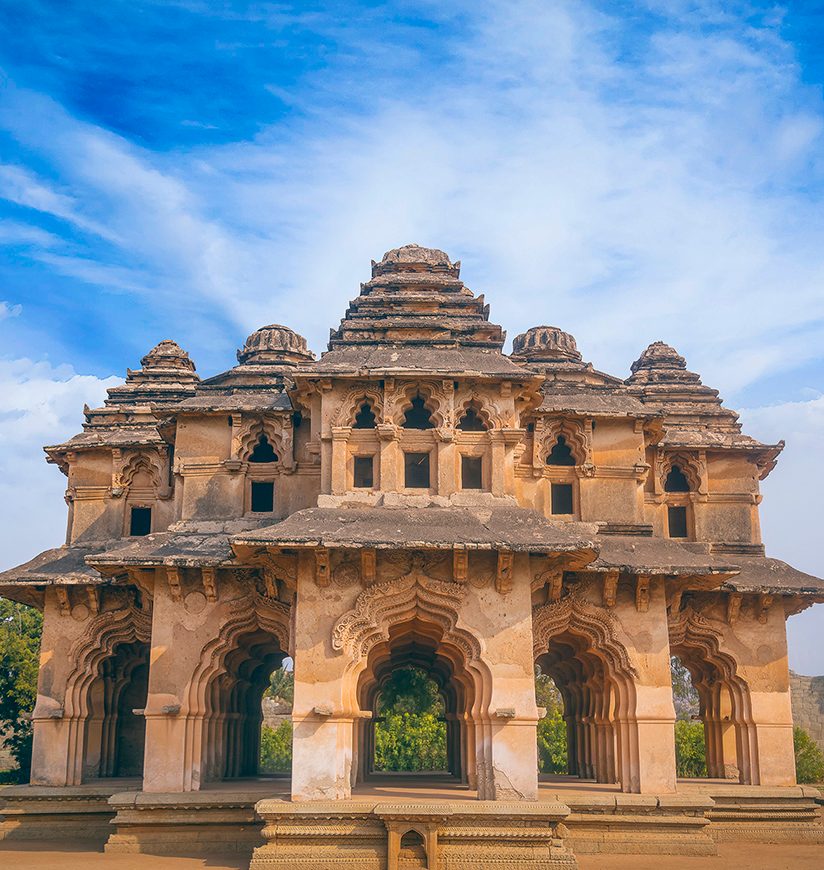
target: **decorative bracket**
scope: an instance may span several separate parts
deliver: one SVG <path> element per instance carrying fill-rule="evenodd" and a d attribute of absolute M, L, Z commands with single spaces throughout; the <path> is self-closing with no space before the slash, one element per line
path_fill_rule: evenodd
<path fill-rule="evenodd" d="M 511 591 L 513 583 L 512 573 L 513 557 L 513 553 L 510 551 L 499 550 L 497 563 L 496 588 L 499 593 L 505 594 Z"/>
<path fill-rule="evenodd" d="M 218 600 L 216 569 L 213 567 L 202 567 L 202 577 L 205 594 L 208 601 L 213 603 Z"/>
<path fill-rule="evenodd" d="M 773 595 L 765 593 L 759 594 L 758 607 L 758 621 L 763 624 L 767 623 L 769 610 L 773 602 Z"/>
<path fill-rule="evenodd" d="M 727 610 L 727 620 L 728 624 L 733 625 L 738 619 L 743 598 L 742 594 L 738 592 L 733 592 L 728 595 Z"/>
<path fill-rule="evenodd" d="M 90 612 L 95 616 L 99 614 L 100 610 L 100 592 L 96 587 L 88 586 L 87 591 Z"/>
<path fill-rule="evenodd" d="M 376 550 L 373 548 L 366 548 L 361 551 L 361 576 L 362 582 L 366 585 L 374 583 L 376 578 L 376 565 L 377 561 Z"/>
<path fill-rule="evenodd" d="M 321 547 L 314 550 L 315 558 L 315 581 L 317 586 L 322 588 L 330 586 L 330 554 L 328 548 Z"/>
<path fill-rule="evenodd" d="M 603 603 L 605 607 L 614 607 L 617 599 L 617 591 L 619 576 L 619 571 L 610 571 L 605 574 L 603 580 Z"/>
<path fill-rule="evenodd" d="M 550 575 L 547 590 L 547 598 L 549 602 L 556 602 L 560 601 L 563 588 L 563 571 L 559 569 L 554 572 Z"/>
<path fill-rule="evenodd" d="M 455 548 L 453 551 L 453 581 L 461 583 L 467 582 L 468 577 L 468 550 Z"/>
<path fill-rule="evenodd" d="M 638 612 L 648 612 L 650 599 L 650 577 L 646 575 L 638 575 L 636 582 L 636 608 Z"/>
<path fill-rule="evenodd" d="M 178 602 L 182 601 L 182 592 L 180 572 L 178 566 L 166 566 L 166 572 L 167 580 L 171 597 L 173 601 Z"/>
<path fill-rule="evenodd" d="M 55 591 L 58 602 L 61 615 L 68 615 L 70 612 L 70 604 L 68 590 L 63 586 L 56 586 Z"/>

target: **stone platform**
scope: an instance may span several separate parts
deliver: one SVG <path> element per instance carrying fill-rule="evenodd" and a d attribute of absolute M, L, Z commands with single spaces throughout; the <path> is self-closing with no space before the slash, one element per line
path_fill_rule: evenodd
<path fill-rule="evenodd" d="M 713 855 L 718 841 L 824 844 L 824 830 L 817 815 L 819 792 L 809 787 L 764 788 L 709 781 L 681 781 L 676 795 L 633 795 L 620 793 L 616 787 L 558 777 L 543 777 L 537 802 L 479 802 L 474 792 L 446 779 L 417 779 L 403 776 L 375 778 L 347 801 L 290 803 L 288 778 L 238 781 L 184 794 L 146 794 L 135 788 L 139 781 L 125 780 L 61 789 L 18 785 L 4 790 L 0 839 L 94 839 L 111 854 L 147 854 L 198 857 L 219 853 L 253 857 L 253 868 L 386 868 L 393 849 L 398 853 L 399 867 L 415 868 L 422 851 L 433 850 L 443 858 L 442 868 L 495 866 L 490 855 L 506 856 L 507 866 L 542 867 L 575 866 L 571 855 L 610 854 Z M 412 830 L 415 842 L 400 848 L 401 837 Z M 468 854 L 475 856 L 469 864 L 462 864 Z"/>
<path fill-rule="evenodd" d="M 115 812 L 108 803 L 112 795 L 127 788 L 140 787 L 140 779 L 113 779 L 74 787 L 55 787 L 22 785 L 6 787 L 0 791 L 0 840 L 95 840 L 104 843 L 112 832 L 111 821 Z"/>
<path fill-rule="evenodd" d="M 262 835 L 266 842 L 253 852 L 250 870 L 299 867 L 308 870 L 328 870 L 357 867 L 361 870 L 409 870 L 413 868 L 438 868 L 444 870 L 520 870 L 570 870 L 578 865 L 565 839 L 567 833 L 562 822 L 570 813 L 566 805 L 546 802 L 438 801 L 383 803 L 353 800 L 298 803 L 264 800 L 256 808 L 265 821 Z"/>
<path fill-rule="evenodd" d="M 772 843 L 824 844 L 824 831 L 819 812 L 820 790 L 809 786 L 770 787 L 722 784 L 711 782 L 692 781 L 678 785 L 683 794 L 708 795 L 713 803 L 707 814 L 710 823 L 708 829 L 709 834 L 716 842 L 741 841 Z"/>

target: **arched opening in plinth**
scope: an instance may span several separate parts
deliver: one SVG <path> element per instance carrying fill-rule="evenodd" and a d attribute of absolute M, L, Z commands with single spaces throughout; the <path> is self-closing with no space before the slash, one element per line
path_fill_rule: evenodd
<path fill-rule="evenodd" d="M 722 779 L 748 784 L 753 782 L 753 747 L 755 738 L 750 716 L 749 690 L 745 682 L 734 674 L 734 663 L 713 653 L 707 646 L 690 642 L 688 633 L 671 644 L 673 693 L 676 713 L 675 736 L 677 775 L 682 778 L 699 778 Z"/>
<path fill-rule="evenodd" d="M 143 714 L 148 692 L 149 644 L 138 641 L 117 644 L 110 655 L 99 661 L 96 674 L 88 687 L 87 712 L 83 737 L 83 780 L 118 777 L 142 777 L 146 726 Z"/>
<path fill-rule="evenodd" d="M 236 636 L 231 647 L 221 658 L 220 667 L 215 670 L 205 687 L 201 745 L 201 775 L 204 783 L 259 776 L 261 772 L 262 731 L 264 723 L 263 697 L 269 687 L 272 673 L 283 664 L 286 654 L 276 636 L 262 628 L 253 628 Z"/>
<path fill-rule="evenodd" d="M 374 646 L 371 650 L 357 683 L 357 703 L 364 716 L 355 722 L 355 783 L 369 783 L 397 775 L 410 784 L 436 779 L 452 786 L 475 786 L 475 733 L 474 716 L 477 697 L 477 678 L 467 668 L 463 652 L 445 638 L 443 626 L 416 619 L 390 627 L 387 640 Z M 425 699 L 424 721 L 413 720 L 414 733 L 405 732 L 403 714 L 399 715 L 396 707 L 387 717 L 387 706 L 381 699 L 397 696 L 398 683 L 404 680 L 423 686 L 428 695 Z M 405 763 L 416 739 L 427 754 L 419 763 Z M 380 752 L 397 740 L 406 741 L 398 753 Z M 387 764 L 390 756 L 401 764 Z"/>

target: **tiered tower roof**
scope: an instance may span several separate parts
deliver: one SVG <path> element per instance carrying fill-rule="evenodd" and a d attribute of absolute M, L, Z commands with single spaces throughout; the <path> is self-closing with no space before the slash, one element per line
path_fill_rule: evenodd
<path fill-rule="evenodd" d="M 351 302 L 339 327 L 331 332 L 328 351 L 313 368 L 318 373 L 343 374 L 372 370 L 381 373 L 408 371 L 466 372 L 497 376 L 515 376 L 520 370 L 501 353 L 506 333 L 496 324 L 489 322 L 489 307 L 482 296 L 476 296 L 460 279 L 460 261 L 453 263 L 442 250 L 406 245 L 387 252 L 379 262 L 372 261 L 372 278 L 361 286 L 360 295 Z"/>

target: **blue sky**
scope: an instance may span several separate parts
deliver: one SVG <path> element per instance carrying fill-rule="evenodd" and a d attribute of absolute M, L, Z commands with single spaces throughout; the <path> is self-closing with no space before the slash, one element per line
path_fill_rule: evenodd
<path fill-rule="evenodd" d="M 0 446 L 8 469 L 0 490 L 23 498 L 25 509 L 4 521 L 2 564 L 13 564 L 60 540 L 64 521 L 61 475 L 43 464 L 38 446 L 79 429 L 83 402 L 98 403 L 108 385 L 161 338 L 174 337 L 190 352 L 203 376 L 227 368 L 247 332 L 266 322 L 284 322 L 305 335 L 318 352 L 370 266 L 386 249 L 411 241 L 441 247 L 463 262 L 463 276 L 492 306 L 492 317 L 513 335 L 540 321 L 570 330 L 595 366 L 623 376 L 643 348 L 656 338 L 672 342 L 742 416 L 748 432 L 765 440 L 788 439 L 784 458 L 764 486 L 763 525 L 769 552 L 824 576 L 818 543 L 824 471 L 820 450 L 824 423 L 824 101 L 824 12 L 812 2 L 783 4 L 687 2 L 457 2 L 425 3 L 42 2 L 0 3 Z M 824 673 L 824 605 L 791 620 L 792 665 L 808 673 Z"/>

